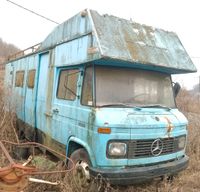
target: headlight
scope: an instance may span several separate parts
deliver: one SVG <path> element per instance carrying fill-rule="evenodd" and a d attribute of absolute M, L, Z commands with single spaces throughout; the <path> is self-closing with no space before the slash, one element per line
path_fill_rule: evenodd
<path fill-rule="evenodd" d="M 108 156 L 115 157 L 124 157 L 126 154 L 127 148 L 126 143 L 118 142 L 111 142 L 113 143 L 109 143 L 108 148 Z"/>
<path fill-rule="evenodd" d="M 186 141 L 186 137 L 185 136 L 181 136 L 183 137 L 178 138 L 178 147 L 179 149 L 183 149 L 185 146 Z"/>

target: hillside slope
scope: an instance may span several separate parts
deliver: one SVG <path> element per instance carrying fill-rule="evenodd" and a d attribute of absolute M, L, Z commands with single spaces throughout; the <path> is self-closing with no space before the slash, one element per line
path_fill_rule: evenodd
<path fill-rule="evenodd" d="M 21 50 L 15 46 L 15 45 L 7 43 L 0 38 L 0 63 L 2 63 L 5 59 L 7 57 L 10 55 L 11 55 Z"/>
<path fill-rule="evenodd" d="M 20 51 L 20 49 L 15 46 L 15 45 L 4 42 L 0 37 L 0 86 L 2 86 L 4 78 L 4 64 L 3 64 L 6 59 L 8 56 Z"/>

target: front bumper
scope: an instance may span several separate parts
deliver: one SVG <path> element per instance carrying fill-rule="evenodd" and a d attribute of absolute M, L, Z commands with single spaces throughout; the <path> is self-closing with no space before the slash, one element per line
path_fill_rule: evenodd
<path fill-rule="evenodd" d="M 107 180 L 112 184 L 121 185 L 126 185 L 131 184 L 140 183 L 156 178 L 166 175 L 170 176 L 175 174 L 187 168 L 189 160 L 188 156 L 184 156 L 184 157 L 178 160 L 175 160 L 171 162 L 167 162 L 163 164 L 159 164 L 148 166 L 143 167 L 125 168 L 117 170 L 115 169 L 102 169 L 94 168 L 90 167 L 90 173 L 93 177 L 97 177 L 99 175 Z"/>

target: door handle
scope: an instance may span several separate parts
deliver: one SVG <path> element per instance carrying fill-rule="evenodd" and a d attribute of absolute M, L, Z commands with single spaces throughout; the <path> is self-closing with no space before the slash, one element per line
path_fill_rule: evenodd
<path fill-rule="evenodd" d="M 59 113 L 59 109 L 57 108 L 56 108 L 52 110 L 54 114 L 55 113 Z"/>

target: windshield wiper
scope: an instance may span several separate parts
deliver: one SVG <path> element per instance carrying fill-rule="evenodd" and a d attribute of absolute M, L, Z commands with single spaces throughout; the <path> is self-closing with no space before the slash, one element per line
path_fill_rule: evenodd
<path fill-rule="evenodd" d="M 98 107 L 121 107 L 134 108 L 137 110 L 141 110 L 141 108 L 142 107 L 138 106 L 133 105 L 135 106 L 131 105 L 122 103 L 114 103 L 112 104 L 108 104 L 97 106 Z"/>
<path fill-rule="evenodd" d="M 129 108 L 133 106 L 131 106 L 126 104 L 120 103 L 112 103 L 114 104 L 109 104 L 99 105 L 96 107 L 115 107 L 119 106 L 124 107 L 129 107 Z"/>
<path fill-rule="evenodd" d="M 136 105 L 130 105 L 122 103 L 114 103 L 112 104 L 107 104 L 96 106 L 99 107 L 122 107 L 135 108 L 141 110 L 141 108 L 160 108 L 167 109 L 169 112 L 171 109 L 171 108 L 160 104 L 156 104 L 144 105 L 140 105 L 134 106 Z"/>
<path fill-rule="evenodd" d="M 143 106 L 139 106 L 137 107 L 146 108 L 161 108 L 166 109 L 170 111 L 171 109 L 172 108 L 159 104 L 152 104 L 148 105 L 143 105 L 145 106 L 141 105 Z"/>

